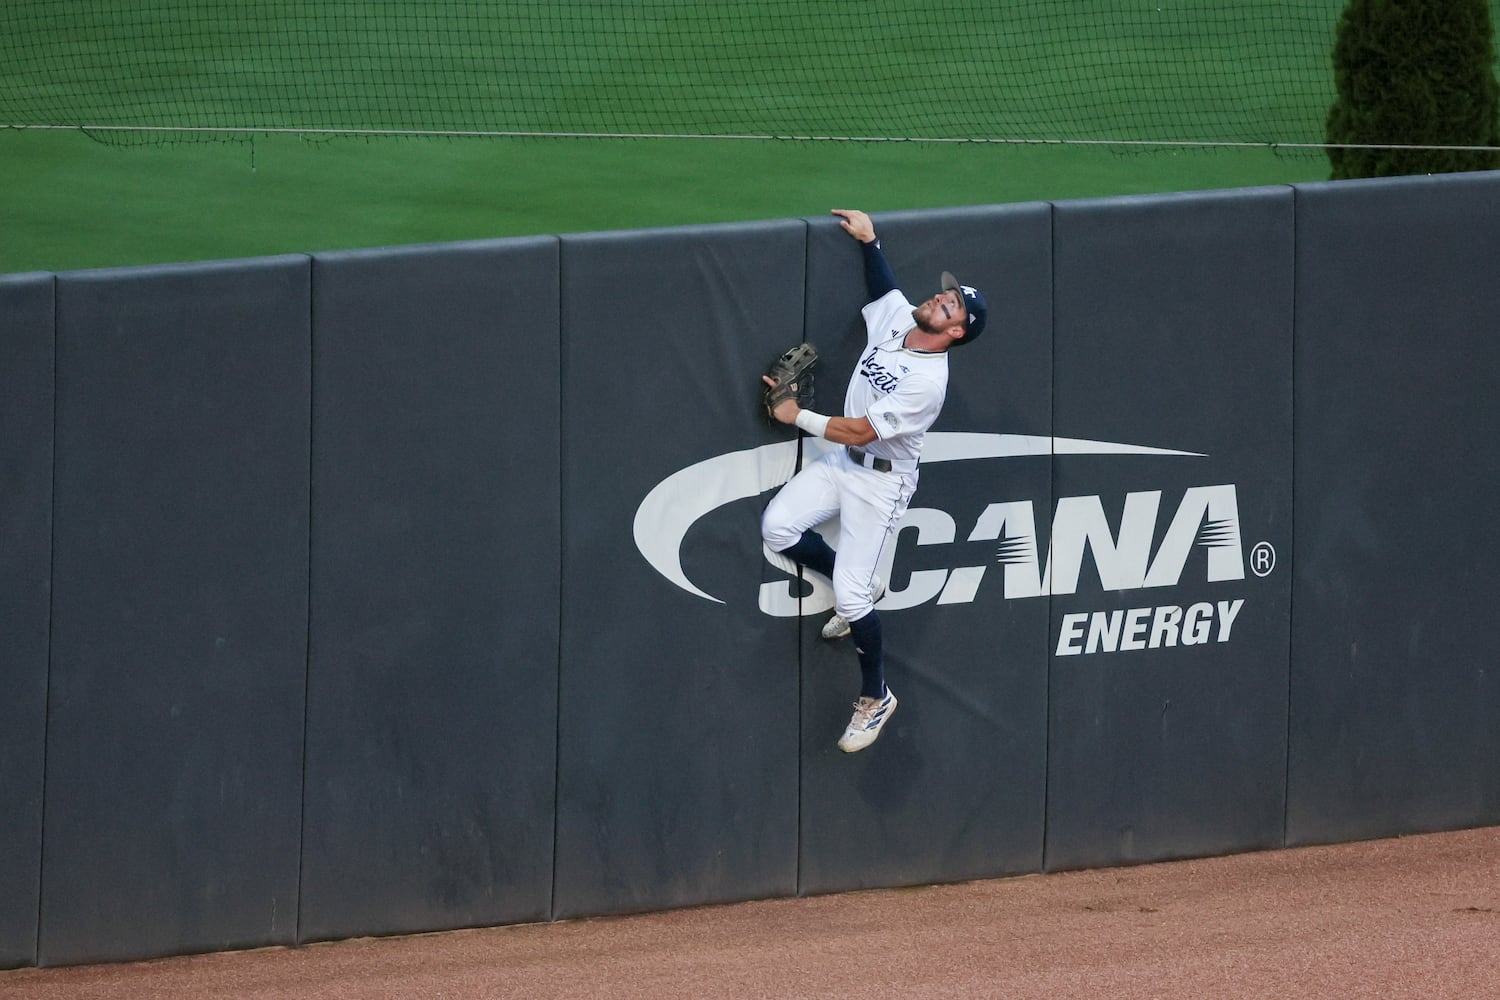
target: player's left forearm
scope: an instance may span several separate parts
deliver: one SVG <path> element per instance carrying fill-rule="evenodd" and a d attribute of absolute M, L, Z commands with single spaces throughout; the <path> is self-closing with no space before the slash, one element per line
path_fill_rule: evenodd
<path fill-rule="evenodd" d="M 841 445 L 863 446 L 875 440 L 878 436 L 867 417 L 852 418 L 824 416 L 809 410 L 778 407 L 777 417 L 787 423 L 796 425 L 810 434 L 821 437 Z"/>
<path fill-rule="evenodd" d="M 874 441 L 878 436 L 867 417 L 854 418 L 836 417 L 831 419 L 824 437 L 829 440 L 841 445 L 864 446 Z"/>

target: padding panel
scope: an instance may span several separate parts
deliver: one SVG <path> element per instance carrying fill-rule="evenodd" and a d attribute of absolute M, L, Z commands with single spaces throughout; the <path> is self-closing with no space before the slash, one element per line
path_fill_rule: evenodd
<path fill-rule="evenodd" d="M 307 607 L 309 357 L 309 260 L 284 257 L 253 261 L 69 274 L 58 277 L 57 418 L 53 652 L 48 735 L 40 961 L 47 965 L 292 942 L 296 927 Z"/>
<path fill-rule="evenodd" d="M 1054 210 L 1056 250 L 1055 427 L 1060 453 L 1050 547 L 1052 605 L 1047 868 L 1089 867 L 1278 846 L 1283 830 L 1291 540 L 1291 369 L 1293 200 L 1288 188 L 1056 204 Z"/>
<path fill-rule="evenodd" d="M 563 619 L 560 702 L 556 917 L 791 894 L 796 887 L 798 709 L 795 625 L 758 609 L 759 585 L 770 570 L 763 557 L 758 523 L 766 492 L 790 475 L 795 449 L 793 432 L 768 426 L 757 410 L 760 375 L 774 356 L 798 341 L 802 328 L 805 228 L 799 221 L 563 237 Z"/>
<path fill-rule="evenodd" d="M 1297 563 L 1294 614 L 1288 832 L 1291 843 L 1332 842 L 1500 822 L 1500 680 L 1495 665 L 1500 629 L 1493 569 L 1500 538 L 1493 500 L 1500 491 L 1500 463 L 1493 446 L 1500 419 L 1494 374 L 1500 367 L 1495 318 L 1500 314 L 1500 174 L 1306 185 L 1297 194 Z"/>
<path fill-rule="evenodd" d="M 800 634 L 803 668 L 801 891 L 810 892 L 955 880 L 1039 870 L 1041 862 L 1046 730 L 1047 598 L 1036 585 L 1025 587 L 1028 566 L 1005 566 L 996 557 L 1006 540 L 1025 535 L 1023 512 L 1044 525 L 1051 505 L 1051 226 L 1049 206 L 1030 205 L 875 216 L 876 230 L 897 281 L 914 305 L 938 292 L 943 269 L 984 292 L 991 311 L 981 338 L 949 352 L 950 378 L 944 409 L 927 438 L 917 487 L 887 562 L 890 593 L 880 605 L 887 682 L 900 704 L 875 745 L 851 755 L 836 748 L 861 686 L 853 641 L 824 642 L 818 632 L 832 611 L 808 598 Z M 833 219 L 818 219 L 809 225 L 808 336 L 828 344 L 822 395 L 824 412 L 842 414 L 844 393 L 867 340 L 860 310 L 867 298 L 861 251 Z"/>
<path fill-rule="evenodd" d="M 545 919 L 550 912 L 555 771 L 559 558 L 557 241 L 545 238 L 319 255 L 314 262 L 313 540 L 307 784 L 302 894 L 302 939 L 397 933 Z"/>
<path fill-rule="evenodd" d="M 0 580 L 0 675 L 5 679 L 0 708 L 0 849 L 0 969 L 35 963 L 41 857 L 43 774 L 50 613 L 53 426 L 54 279 L 51 274 L 0 276 L 0 551 L 4 552 Z"/>

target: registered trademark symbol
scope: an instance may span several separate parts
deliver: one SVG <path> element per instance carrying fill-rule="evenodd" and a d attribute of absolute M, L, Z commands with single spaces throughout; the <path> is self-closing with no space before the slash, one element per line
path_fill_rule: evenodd
<path fill-rule="evenodd" d="M 1274 548 L 1269 542 L 1261 541 L 1252 548 L 1250 555 L 1251 569 L 1257 577 L 1266 577 L 1274 570 L 1276 562 L 1276 553 Z"/>

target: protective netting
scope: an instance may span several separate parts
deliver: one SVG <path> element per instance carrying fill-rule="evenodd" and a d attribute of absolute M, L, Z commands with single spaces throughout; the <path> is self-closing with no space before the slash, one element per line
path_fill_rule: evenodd
<path fill-rule="evenodd" d="M 1319 143 L 1334 90 L 1330 53 L 1343 0 L 583 0 L 240 0 L 7 0 L 0 8 L 0 125 L 115 129 L 232 135 L 234 130 L 360 133 L 737 136 L 1040 141 Z"/>

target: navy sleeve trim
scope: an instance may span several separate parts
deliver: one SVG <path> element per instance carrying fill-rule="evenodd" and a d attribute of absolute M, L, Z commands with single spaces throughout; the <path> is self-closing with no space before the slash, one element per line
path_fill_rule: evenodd
<path fill-rule="evenodd" d="M 869 301 L 876 301 L 898 287 L 891 269 L 881 249 L 879 239 L 861 244 L 864 256 L 865 274 Z"/>

